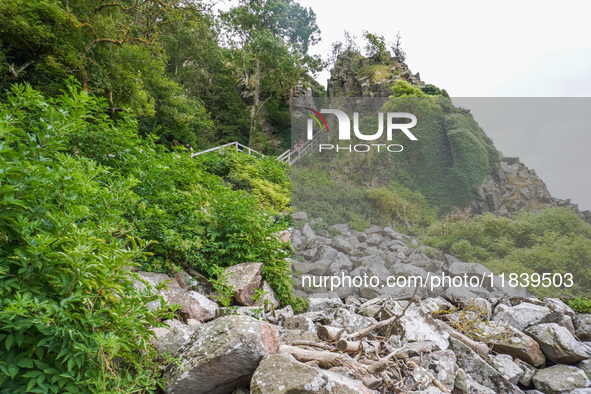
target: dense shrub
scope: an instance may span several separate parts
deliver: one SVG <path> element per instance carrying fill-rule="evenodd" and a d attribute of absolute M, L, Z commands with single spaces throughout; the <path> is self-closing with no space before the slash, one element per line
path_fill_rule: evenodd
<path fill-rule="evenodd" d="M 257 197 L 260 206 L 279 212 L 288 208 L 290 204 L 291 182 L 288 165 L 279 162 L 273 157 L 262 158 L 237 152 L 232 146 L 221 151 L 212 152 L 198 156 L 196 160 L 203 165 L 206 170 L 221 177 L 236 190 L 245 190 Z"/>
<path fill-rule="evenodd" d="M 467 220 L 457 219 L 450 216 L 434 224 L 427 229 L 424 242 L 469 261 L 481 262 L 496 272 L 531 272 L 573 273 L 575 286 L 564 294 L 588 295 L 591 288 L 591 270 L 589 266 L 591 253 L 591 227 L 580 219 L 574 212 L 567 208 L 548 208 L 538 213 L 523 213 L 512 219 L 486 214 Z M 543 295 L 556 295 L 556 291 L 551 294 L 547 292 Z M 541 289 L 534 289 L 539 295 Z"/>
<path fill-rule="evenodd" d="M 65 153 L 64 135 L 81 132 L 88 118 L 83 104 L 90 98 L 76 91 L 55 100 L 46 100 L 28 87 L 17 86 L 0 107 L 0 137 L 2 144 L 0 159 L 0 232 L 2 239 L 0 257 L 0 389 L 6 393 L 125 392 L 155 389 L 159 372 L 151 342 L 150 326 L 161 326 L 160 319 L 171 316 L 159 310 L 149 311 L 145 304 L 159 298 L 130 287 L 135 278 L 128 268 L 145 256 L 145 243 L 128 236 L 130 227 L 121 216 L 139 199 L 132 189 L 137 182 L 129 177 L 117 176 L 88 158 L 76 158 Z"/>
<path fill-rule="evenodd" d="M 350 186 L 344 183 L 330 179 L 324 173 L 315 171 L 304 171 L 293 169 L 294 176 L 293 185 L 293 201 L 294 209 L 306 211 L 314 217 L 323 218 L 324 222 L 329 225 L 343 223 L 349 224 L 352 228 L 361 231 L 373 224 L 392 227 L 404 232 L 414 232 L 423 226 L 427 226 L 436 219 L 436 210 L 430 207 L 420 192 L 411 190 L 393 181 L 388 187 L 375 188 Z"/>

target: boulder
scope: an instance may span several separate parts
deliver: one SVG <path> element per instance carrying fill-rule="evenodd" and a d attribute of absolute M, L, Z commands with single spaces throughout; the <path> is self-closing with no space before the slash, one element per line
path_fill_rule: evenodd
<path fill-rule="evenodd" d="M 287 243 L 291 241 L 291 232 L 288 230 L 283 230 L 279 232 L 276 235 L 277 238 L 280 242 Z"/>
<path fill-rule="evenodd" d="M 493 316 L 493 321 L 499 321 L 506 322 L 518 330 L 522 331 L 528 327 L 538 324 L 555 322 L 560 319 L 560 316 L 554 315 L 552 311 L 547 307 L 526 302 L 524 302 L 511 307 L 501 304 L 496 307 Z"/>
<path fill-rule="evenodd" d="M 223 275 L 226 279 L 226 285 L 231 286 L 233 290 L 236 303 L 245 306 L 252 306 L 255 302 L 252 297 L 261 284 L 262 276 L 261 278 L 262 263 L 252 262 L 254 263 L 244 263 L 231 266 L 224 270 Z"/>
<path fill-rule="evenodd" d="M 555 366 L 539 370 L 534 376 L 532 380 L 536 388 L 537 389 L 547 394 L 562 393 L 581 388 L 589 387 L 591 383 L 590 381 L 583 371 L 573 366 L 561 365 L 555 365 Z"/>
<path fill-rule="evenodd" d="M 574 318 L 576 315 L 574 311 L 567 305 L 561 300 L 556 298 L 545 298 L 544 301 L 545 305 L 556 314 L 570 316 L 568 317 Z"/>
<path fill-rule="evenodd" d="M 157 327 L 152 329 L 155 333 L 152 343 L 158 354 L 161 355 L 168 353 L 174 357 L 185 343 L 199 327 L 200 323 L 189 325 L 184 324 L 175 319 L 176 320 L 169 320 L 165 321 L 168 327 Z"/>
<path fill-rule="evenodd" d="M 521 393 L 517 386 L 506 379 L 494 368 L 485 361 L 477 354 L 465 344 L 453 338 L 450 338 L 450 349 L 453 350 L 457 358 L 457 365 L 475 380 L 482 385 L 498 393 Z"/>
<path fill-rule="evenodd" d="M 311 366 L 297 361 L 293 356 L 286 354 L 273 354 L 265 357 L 260 364 L 252 377 L 250 386 L 252 394 L 270 394 L 315 393 L 328 394 L 332 393 L 345 394 L 369 394 L 375 392 L 366 387 L 359 381 L 353 380 L 340 374 Z"/>
<path fill-rule="evenodd" d="M 316 342 L 320 341 L 316 333 L 311 331 L 303 330 L 297 330 L 282 329 L 280 332 L 280 342 L 286 344 L 291 344 L 295 341 L 301 341 Z"/>
<path fill-rule="evenodd" d="M 149 272 L 139 272 L 140 277 L 155 291 L 155 287 L 164 282 L 168 282 L 168 289 L 161 290 L 159 294 L 163 297 L 166 302 L 170 304 L 180 304 L 181 308 L 178 313 L 184 320 L 193 319 L 200 321 L 206 321 L 215 317 L 218 305 L 201 294 L 194 291 L 188 291 L 180 285 L 177 280 L 170 280 L 168 275 Z M 147 305 L 150 310 L 160 307 L 160 301 L 153 301 Z M 137 280 L 133 285 L 134 288 L 143 289 L 145 284 Z"/>
<path fill-rule="evenodd" d="M 342 236 L 338 236 L 332 239 L 332 247 L 337 250 L 343 253 L 348 254 L 353 248 L 353 247 L 350 242 L 343 237 Z"/>
<path fill-rule="evenodd" d="M 483 281 L 484 287 L 489 288 L 491 284 L 490 275 L 493 273 L 481 264 L 477 263 L 463 262 L 457 261 L 450 263 L 446 270 L 451 277 L 459 276 L 463 276 L 467 275 L 468 278 L 475 277 L 482 278 L 483 276 L 485 277 Z"/>
<path fill-rule="evenodd" d="M 392 333 L 400 335 L 403 343 L 425 341 L 433 341 L 442 350 L 446 350 L 449 345 L 448 340 L 450 335 L 446 332 L 439 331 L 429 316 L 425 316 L 418 308 L 409 308 L 398 320 L 395 325 Z"/>
<path fill-rule="evenodd" d="M 339 252 L 335 249 L 327 245 L 319 246 L 316 256 L 318 260 L 326 260 L 330 261 L 334 260 L 337 256 Z"/>
<path fill-rule="evenodd" d="M 291 233 L 291 246 L 296 250 L 300 250 L 306 247 L 306 240 L 300 230 L 296 230 Z"/>
<path fill-rule="evenodd" d="M 584 341 L 591 341 L 591 314 L 578 314 L 574 320 L 575 329 L 575 333 L 579 340 Z"/>
<path fill-rule="evenodd" d="M 483 322 L 476 325 L 479 330 L 479 340 L 491 346 L 494 351 L 500 353 L 509 355 L 514 358 L 518 358 L 534 366 L 540 366 L 544 364 L 546 360 L 544 355 L 540 348 L 539 344 L 529 336 L 517 330 L 508 324 L 499 322 Z"/>
<path fill-rule="evenodd" d="M 350 233 L 350 229 L 348 225 L 346 224 L 336 224 L 332 226 L 332 228 L 340 233 L 340 234 L 345 235 L 349 235 Z"/>
<path fill-rule="evenodd" d="M 588 378 L 591 379 L 591 359 L 587 360 L 585 360 L 577 364 L 576 363 L 576 367 L 584 371 Z"/>
<path fill-rule="evenodd" d="M 313 241 L 316 237 L 315 233 L 309 225 L 307 222 L 303 227 L 301 231 L 302 235 L 304 236 L 308 243 Z"/>
<path fill-rule="evenodd" d="M 356 332 L 378 322 L 373 318 L 356 314 L 344 308 L 332 309 L 334 310 L 327 311 L 327 320 L 329 325 L 338 328 L 343 328 L 350 333 Z"/>
<path fill-rule="evenodd" d="M 504 354 L 500 354 L 495 356 L 491 357 L 490 363 L 502 376 L 513 384 L 517 384 L 522 376 L 524 375 L 524 371 L 514 362 L 512 357 L 508 355 Z"/>
<path fill-rule="evenodd" d="M 180 314 L 185 320 L 192 319 L 199 321 L 206 321 L 212 319 L 216 314 L 218 308 L 218 304 L 199 293 L 192 291 L 183 292 L 174 290 L 168 290 L 163 292 L 165 299 L 171 304 L 181 304 Z"/>
<path fill-rule="evenodd" d="M 475 380 L 462 369 L 460 368 L 456 375 L 453 393 L 464 394 L 496 394 L 496 392 L 489 388 L 482 385 Z"/>
<path fill-rule="evenodd" d="M 523 374 L 519 379 L 519 384 L 523 385 L 524 386 L 530 386 L 531 384 L 531 380 L 537 371 L 533 366 L 528 363 L 517 358 L 513 360 L 515 361 L 514 362 L 518 367 L 522 369 L 523 373 Z"/>
<path fill-rule="evenodd" d="M 178 355 L 181 361 L 180 365 L 172 364 L 168 367 L 163 376 L 165 389 L 168 394 L 218 394 L 227 393 L 238 387 L 247 387 L 249 382 L 261 359 L 266 355 L 276 353 L 279 347 L 279 332 L 275 327 L 267 323 L 245 316 L 225 316 L 201 326 L 181 348 Z"/>
<path fill-rule="evenodd" d="M 378 226 L 371 226 L 364 231 L 364 233 L 369 235 L 374 234 L 384 235 L 384 229 Z"/>
<path fill-rule="evenodd" d="M 588 352 L 586 346 L 580 342 L 565 328 L 555 323 L 546 323 L 533 326 L 524 331 L 538 342 L 542 351 L 548 359 L 556 363 L 575 363 L 589 358 Z"/>
<path fill-rule="evenodd" d="M 280 303 L 277 299 L 276 294 L 268 282 L 264 281 L 260 289 L 262 292 L 262 297 L 254 305 L 261 306 L 265 306 L 267 311 L 273 310 L 280 307 Z"/>
<path fill-rule="evenodd" d="M 383 240 L 384 239 L 383 236 L 377 233 L 371 233 L 366 236 L 366 238 L 365 242 L 370 246 L 376 246 L 380 244 Z"/>
<path fill-rule="evenodd" d="M 297 221 L 303 221 L 307 222 L 309 219 L 309 217 L 307 213 L 305 212 L 296 212 L 292 214 L 292 220 Z"/>
<path fill-rule="evenodd" d="M 430 351 L 424 354 L 419 355 L 419 359 L 424 360 L 420 365 L 427 370 L 450 391 L 453 390 L 456 374 L 456 357 L 452 350 L 442 350 Z"/>
<path fill-rule="evenodd" d="M 316 294 L 308 299 L 309 303 L 308 308 L 308 312 L 321 311 L 328 309 L 343 307 L 345 306 L 338 294 L 328 292 L 330 293 L 324 293 Z"/>

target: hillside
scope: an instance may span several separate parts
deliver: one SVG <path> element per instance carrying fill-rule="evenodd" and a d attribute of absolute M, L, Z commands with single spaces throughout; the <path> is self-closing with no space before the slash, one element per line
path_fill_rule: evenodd
<path fill-rule="evenodd" d="M 591 297 L 591 213 L 550 195 L 543 181 L 517 158 L 504 157 L 468 111 L 454 106 L 446 91 L 424 81 L 406 65 L 399 35 L 389 52 L 384 38 L 365 31 L 365 52 L 346 33 L 344 43 L 335 43 L 329 60 L 310 55 L 309 49 L 321 39 L 314 12 L 292 0 L 239 1 L 218 12 L 207 2 L 170 0 L 122 1 L 8 0 L 0 3 L 0 393 L 371 393 L 521 393 L 534 388 L 545 393 L 581 393 L 591 389 Z M 309 151 L 294 164 L 277 159 L 289 149 L 294 155 L 305 137 L 294 128 L 310 119 L 297 111 L 299 99 L 318 109 L 331 103 L 349 108 L 370 99 L 359 120 L 363 129 L 377 129 L 376 111 L 412 113 L 418 120 L 415 142 L 398 131 L 390 142 L 405 147 L 394 155 L 379 149 L 360 156 Z M 378 285 L 334 285 L 335 279 L 378 280 Z M 319 85 L 312 76 L 322 68 L 332 68 L 327 87 Z M 397 286 L 380 286 L 393 277 Z"/>

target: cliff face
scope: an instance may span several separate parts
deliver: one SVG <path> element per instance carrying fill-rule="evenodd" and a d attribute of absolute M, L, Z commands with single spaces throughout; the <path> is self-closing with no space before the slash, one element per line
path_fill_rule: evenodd
<path fill-rule="evenodd" d="M 557 199 L 551 195 L 542 179 L 538 176 L 534 170 L 530 169 L 516 157 L 504 157 L 499 151 L 500 162 L 496 169 L 484 179 L 482 183 L 475 191 L 476 199 L 470 203 L 468 210 L 473 214 L 480 214 L 488 212 L 508 217 L 521 210 L 530 211 L 537 211 L 548 207 L 565 206 L 570 207 L 585 221 L 591 225 L 591 211 L 579 211 L 577 204 L 573 204 L 568 200 Z M 395 57 L 390 57 L 388 64 L 372 58 L 367 58 L 356 52 L 346 52 L 341 54 L 336 62 L 327 85 L 327 97 L 389 97 L 392 93 L 391 88 L 397 80 L 404 80 L 428 93 L 431 85 L 427 85 L 420 78 L 419 73 L 413 74 L 405 63 L 401 62 Z"/>
<path fill-rule="evenodd" d="M 405 63 L 401 62 L 395 57 L 390 57 L 389 65 L 373 58 L 368 58 L 364 57 L 358 52 L 346 52 L 341 54 L 336 62 L 327 85 L 327 93 L 328 97 L 387 97 L 392 94 L 391 89 L 396 80 L 400 79 L 405 80 L 418 87 L 423 88 L 427 85 L 421 81 L 419 73 L 413 74 Z"/>
<path fill-rule="evenodd" d="M 474 214 L 489 212 L 508 217 L 520 210 L 535 211 L 549 207 L 564 206 L 570 207 L 587 223 L 591 224 L 591 211 L 579 211 L 577 204 L 573 204 L 568 200 L 557 199 L 551 195 L 542 179 L 536 174 L 535 170 L 530 169 L 516 157 L 505 157 L 500 154 L 501 160 L 498 167 L 493 174 L 489 175 L 476 191 L 478 197 L 470 204 L 469 211 Z"/>

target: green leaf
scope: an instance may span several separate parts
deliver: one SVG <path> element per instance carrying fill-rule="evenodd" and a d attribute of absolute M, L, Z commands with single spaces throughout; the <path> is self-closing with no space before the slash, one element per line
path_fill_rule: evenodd
<path fill-rule="evenodd" d="M 26 368 L 33 368 L 34 366 L 33 361 L 30 359 L 26 358 L 18 361 L 17 364 L 19 367 Z"/>

